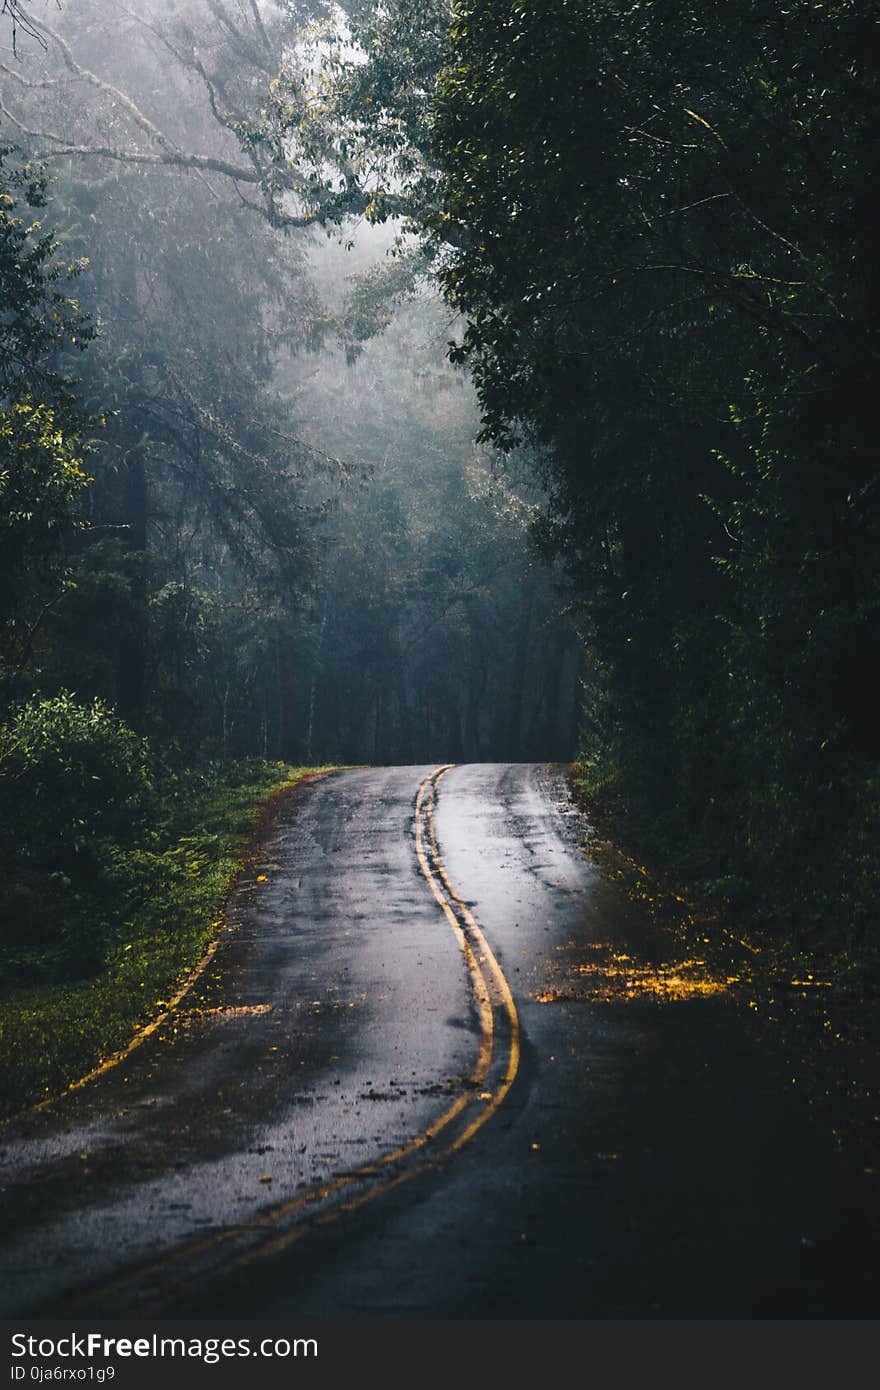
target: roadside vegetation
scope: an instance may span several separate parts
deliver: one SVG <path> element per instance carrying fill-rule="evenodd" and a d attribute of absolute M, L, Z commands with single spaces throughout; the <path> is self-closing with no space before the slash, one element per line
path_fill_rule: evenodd
<path fill-rule="evenodd" d="M 22 813 L 17 836 L 5 835 L 0 853 L 0 1116 L 58 1093 L 112 1053 L 126 1046 L 135 1030 L 156 1015 L 201 958 L 222 922 L 226 898 L 269 798 L 313 771 L 270 762 L 250 761 L 180 772 L 157 764 L 144 745 L 99 704 L 84 709 L 65 699 L 44 703 L 3 731 L 0 784 L 4 826 L 13 800 Z M 9 747 L 27 724 L 28 744 Z M 23 822 L 37 821 L 32 835 Z"/>
<path fill-rule="evenodd" d="M 256 760 L 186 772 L 158 766 L 143 743 L 98 705 L 84 710 L 67 699 L 45 702 L 16 723 L 28 725 L 29 745 L 9 754 L 18 727 L 4 729 L 0 789 L 5 813 L 13 791 L 38 823 L 33 834 L 6 835 L 0 853 L 0 1116 L 59 1092 L 127 1043 L 136 1029 L 156 1015 L 200 959 L 220 926 L 229 890 L 271 794 L 296 784 L 309 770 Z M 128 795 L 114 799 L 113 777 L 125 783 Z"/>
<path fill-rule="evenodd" d="M 127 1040 L 199 959 L 221 919 L 225 897 L 259 808 L 274 791 L 302 775 L 283 758 L 266 758 L 270 735 L 257 717 L 251 743 L 236 739 L 236 716 L 222 686 L 216 724 L 203 700 L 186 694 L 185 667 L 211 648 L 209 615 L 193 611 L 189 654 L 171 643 L 180 680 L 168 678 L 168 589 L 147 582 L 148 567 L 162 581 L 161 546 L 172 498 L 154 496 L 148 517 L 114 509 L 113 491 L 126 468 L 108 434 L 123 415 L 107 377 L 82 377 L 82 355 L 98 338 L 95 320 L 75 295 L 85 264 L 48 224 L 50 188 L 44 169 L 19 150 L 0 149 L 0 687 L 0 1112 L 6 1113 L 61 1089 Z M 203 577 L 212 565 L 222 592 L 223 556 L 240 577 L 247 568 L 247 551 L 231 537 L 220 547 L 216 530 L 201 550 L 197 538 L 208 521 L 190 515 L 188 567 Z M 195 606 L 202 587 L 192 582 L 172 590 L 179 609 Z M 129 458 L 148 446 L 142 427 L 130 419 Z M 274 592 L 283 586 L 284 564 L 277 562 Z"/>

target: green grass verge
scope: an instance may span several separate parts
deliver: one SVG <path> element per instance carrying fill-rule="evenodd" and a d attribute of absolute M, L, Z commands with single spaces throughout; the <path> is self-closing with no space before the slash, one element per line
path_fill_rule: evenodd
<path fill-rule="evenodd" d="M 274 793 L 321 769 L 294 768 L 280 763 L 254 763 L 181 781 L 163 826 L 153 834 L 148 847 L 116 853 L 112 876 L 118 904 L 118 925 L 102 971 L 93 978 L 17 989 L 0 998 L 0 1115 L 7 1115 L 60 1092 L 108 1056 L 127 1045 L 136 1030 L 154 1017 L 197 963 L 218 929 L 228 892 L 263 808 Z"/>

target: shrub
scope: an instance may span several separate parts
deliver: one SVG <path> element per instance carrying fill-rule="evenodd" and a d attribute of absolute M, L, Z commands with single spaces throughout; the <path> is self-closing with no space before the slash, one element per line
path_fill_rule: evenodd
<path fill-rule="evenodd" d="M 15 711 L 0 730 L 0 944 L 7 979 L 87 973 L 101 964 L 108 928 L 101 906 L 110 851 L 132 843 L 152 807 L 153 793 L 149 746 L 99 700 L 80 705 L 69 692 L 48 699 L 34 700 Z"/>

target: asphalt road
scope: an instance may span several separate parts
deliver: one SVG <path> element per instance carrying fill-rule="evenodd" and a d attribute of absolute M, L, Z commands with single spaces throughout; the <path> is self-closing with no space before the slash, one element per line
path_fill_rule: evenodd
<path fill-rule="evenodd" d="M 213 962 L 164 1025 L 124 1060 L 67 1097 L 0 1128 L 2 1316 L 639 1318 L 876 1316 L 872 1274 L 860 1265 L 859 1214 L 826 1135 L 814 1127 L 779 1058 L 758 1043 L 724 988 L 692 962 L 674 959 L 616 888 L 599 877 L 580 849 L 582 827 L 558 773 L 543 766 L 514 764 L 355 770 L 304 783 L 284 802 L 232 904 Z"/>

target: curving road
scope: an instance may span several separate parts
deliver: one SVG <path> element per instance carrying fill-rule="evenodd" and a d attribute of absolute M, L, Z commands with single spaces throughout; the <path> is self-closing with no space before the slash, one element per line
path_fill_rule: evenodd
<path fill-rule="evenodd" d="M 721 985 L 660 957 L 658 943 L 618 892 L 598 877 L 580 849 L 580 822 L 557 771 L 532 764 L 357 769 L 304 783 L 288 797 L 235 893 L 214 959 L 175 1011 L 138 1049 L 75 1092 L 0 1128 L 3 1316 L 454 1317 L 754 1317 L 871 1316 L 869 1285 L 846 1257 L 847 1203 L 833 1157 L 785 1083 L 784 1062 L 759 1050 Z"/>

